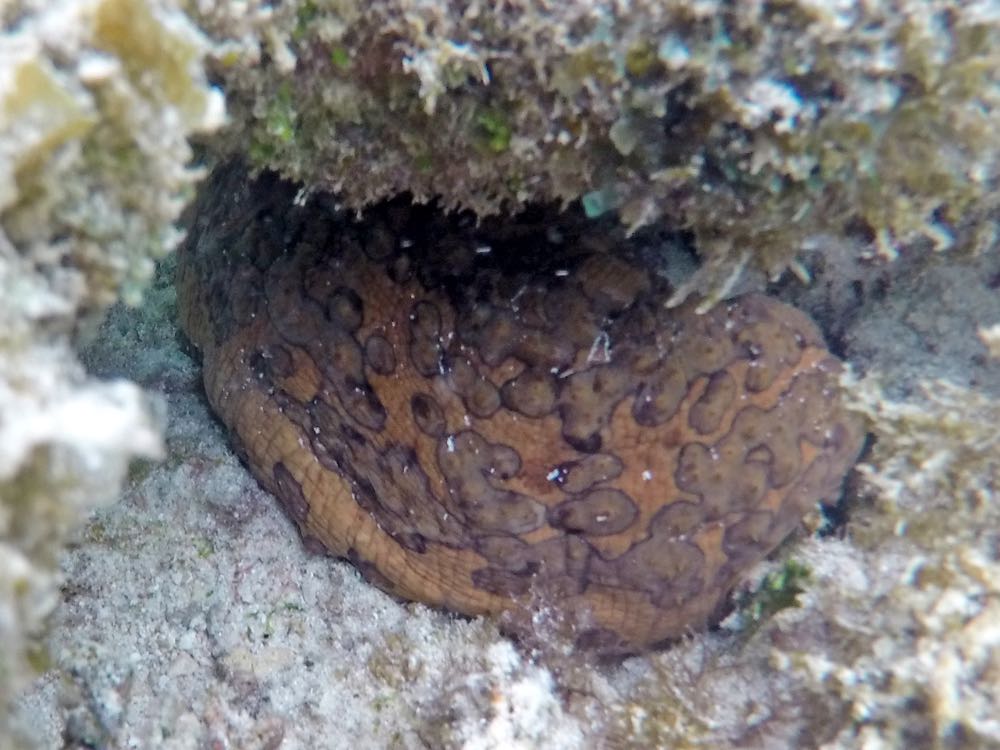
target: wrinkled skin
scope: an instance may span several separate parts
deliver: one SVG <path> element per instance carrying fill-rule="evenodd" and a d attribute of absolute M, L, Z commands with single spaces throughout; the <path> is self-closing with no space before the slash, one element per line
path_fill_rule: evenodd
<path fill-rule="evenodd" d="M 203 354 L 205 392 L 258 480 L 278 498 L 310 546 L 351 560 L 367 578 L 390 593 L 467 614 L 502 613 L 515 632 L 531 630 L 531 613 L 544 606 L 570 624 L 578 645 L 610 653 L 640 649 L 710 623 L 741 572 L 770 552 L 820 499 L 834 498 L 861 445 L 861 427 L 840 408 L 835 380 L 840 367 L 805 314 L 762 295 L 739 297 L 698 316 L 691 305 L 667 310 L 667 282 L 599 246 L 579 220 L 554 227 L 542 216 L 486 226 L 398 202 L 370 210 L 359 224 L 339 214 L 324 194 L 294 204 L 295 188 L 268 175 L 252 182 L 238 164 L 218 169 L 195 205 L 192 227 L 179 259 L 178 294 L 183 328 Z"/>

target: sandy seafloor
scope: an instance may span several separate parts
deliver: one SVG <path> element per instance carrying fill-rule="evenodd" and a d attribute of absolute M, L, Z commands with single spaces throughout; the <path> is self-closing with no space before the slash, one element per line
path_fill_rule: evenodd
<path fill-rule="evenodd" d="M 817 736 L 811 712 L 817 703 L 804 688 L 804 678 L 775 660 L 775 648 L 789 645 L 822 653 L 831 598 L 845 602 L 842 617 L 863 619 L 906 572 L 908 556 L 897 541 L 881 552 L 856 548 L 846 535 L 799 536 L 748 576 L 748 587 L 790 555 L 809 564 L 814 576 L 797 607 L 784 611 L 751 632 L 730 625 L 663 651 L 611 664 L 595 664 L 557 652 L 534 659 L 503 638 L 489 622 L 456 618 L 415 604 L 399 604 L 366 583 L 347 563 L 306 553 L 293 526 L 234 457 L 201 392 L 198 366 L 177 330 L 169 260 L 140 310 L 115 309 L 85 357 L 91 371 L 103 377 L 128 377 L 157 394 L 165 409 L 166 462 L 136 465 L 120 502 L 97 513 L 64 557 L 64 599 L 51 625 L 52 670 L 39 679 L 16 708 L 38 748 L 562 748 L 621 746 L 791 747 L 828 742 L 830 747 L 850 746 L 850 735 L 833 726 L 829 737 Z M 905 396 L 920 378 L 941 377 L 998 392 L 1000 372 L 975 336 L 976 326 L 1000 323 L 1000 255 L 994 252 L 972 262 L 941 256 L 924 269 L 904 257 L 890 265 L 856 261 L 859 250 L 827 240 L 806 260 L 817 279 L 808 289 L 792 278 L 775 291 L 814 312 L 838 349 L 859 371 L 878 370 Z M 864 498 L 850 497 L 848 513 L 865 511 Z M 847 493 L 858 495 L 860 482 L 852 481 Z"/>

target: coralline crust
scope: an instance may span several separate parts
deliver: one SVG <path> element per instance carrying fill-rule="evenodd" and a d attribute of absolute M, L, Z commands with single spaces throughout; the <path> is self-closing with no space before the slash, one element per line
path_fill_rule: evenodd
<path fill-rule="evenodd" d="M 872 254 L 890 258 L 907 246 L 985 250 L 994 243 L 1000 175 L 1000 134 L 997 130 L 1000 21 L 990 3 L 923 0 L 732 2 L 721 0 L 430 2 L 423 0 L 288 0 L 277 3 L 199 3 L 195 19 L 221 46 L 217 71 L 233 115 L 231 150 L 307 185 L 334 190 L 350 207 L 365 207 L 405 191 L 483 215 L 509 213 L 529 203 L 580 200 L 591 214 L 614 213 L 631 229 L 661 222 L 693 231 L 704 264 L 679 296 L 691 291 L 716 300 L 725 296 L 744 265 L 777 277 L 790 267 L 801 277 L 816 234 L 853 235 Z"/>
<path fill-rule="evenodd" d="M 190 234 L 180 253 L 177 287 L 183 328 L 203 354 L 206 393 L 256 478 L 277 497 L 308 543 L 351 560 L 368 579 L 395 595 L 469 614 L 506 612 L 515 632 L 530 629 L 531 613 L 550 606 L 572 625 L 578 645 L 615 653 L 643 648 L 709 623 L 741 572 L 772 550 L 820 499 L 833 497 L 859 449 L 862 429 L 840 406 L 835 378 L 841 365 L 827 350 L 817 328 L 802 312 L 755 294 L 718 304 L 700 316 L 692 303 L 668 310 L 669 285 L 588 235 L 586 223 L 531 214 L 491 225 L 396 201 L 371 209 L 361 223 L 345 218 L 323 194 L 296 202 L 296 187 L 267 174 L 251 182 L 239 163 L 219 169 L 197 202 Z"/>

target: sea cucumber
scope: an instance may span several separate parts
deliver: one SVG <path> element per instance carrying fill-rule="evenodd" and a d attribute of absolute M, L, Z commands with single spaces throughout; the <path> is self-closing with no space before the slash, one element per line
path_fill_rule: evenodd
<path fill-rule="evenodd" d="M 763 294 L 737 297 L 698 315 L 694 302 L 669 310 L 670 284 L 606 243 L 586 220 L 555 219 L 545 210 L 478 224 L 471 217 L 395 201 L 368 210 L 361 221 L 344 215 L 326 193 L 296 200 L 297 187 L 268 174 L 252 180 L 239 163 L 219 167 L 197 201 L 178 263 L 178 302 L 183 329 L 202 353 L 205 391 L 245 462 L 296 523 L 308 545 L 351 560 L 368 579 L 392 594 L 468 614 L 504 613 L 514 632 L 530 630 L 533 612 L 548 607 L 570 625 L 578 645 L 611 653 L 641 649 L 711 623 L 740 574 L 775 548 L 820 499 L 835 497 L 862 444 L 862 425 L 841 407 L 836 379 L 842 364 L 829 352 L 816 325 L 803 313 Z"/>

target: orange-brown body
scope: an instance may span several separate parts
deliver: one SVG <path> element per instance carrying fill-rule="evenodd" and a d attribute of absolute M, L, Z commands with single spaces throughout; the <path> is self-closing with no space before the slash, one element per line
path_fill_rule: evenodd
<path fill-rule="evenodd" d="M 395 203 L 373 210 L 359 223 L 345 219 L 319 195 L 298 206 L 294 187 L 270 177 L 250 182 L 238 164 L 219 169 L 199 203 L 179 261 L 178 294 L 183 327 L 203 354 L 206 393 L 258 480 L 280 499 L 307 541 L 353 561 L 369 579 L 396 595 L 469 614 L 508 612 L 526 629 L 533 611 L 548 606 L 573 627 L 580 645 L 627 652 L 709 623 L 742 571 L 772 550 L 820 499 L 834 497 L 861 444 L 860 426 L 841 410 L 834 378 L 840 367 L 805 314 L 765 296 L 738 297 L 698 316 L 691 305 L 666 309 L 667 282 L 588 240 L 585 222 L 535 225 L 523 217 L 502 230 Z"/>

